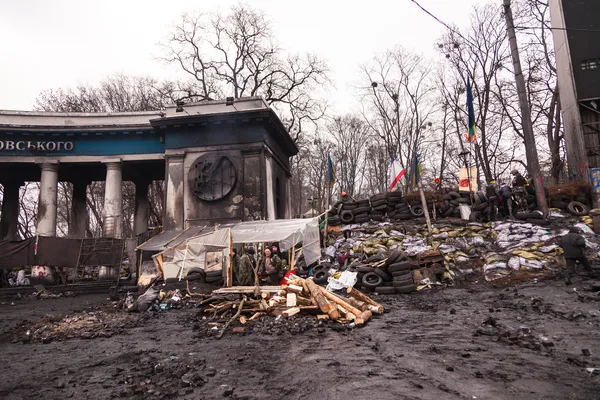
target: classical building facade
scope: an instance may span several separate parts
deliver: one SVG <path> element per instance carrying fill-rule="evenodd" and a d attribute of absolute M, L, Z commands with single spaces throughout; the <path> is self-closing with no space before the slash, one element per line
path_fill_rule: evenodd
<path fill-rule="evenodd" d="M 289 160 L 298 150 L 275 112 L 259 97 L 221 101 L 211 101 L 167 107 L 165 111 L 125 113 L 61 113 L 10 111 L 0 111 L 0 183 L 5 190 L 0 217 L 0 238 L 16 239 L 19 210 L 19 189 L 25 182 L 40 181 L 37 234 L 43 236 L 56 236 L 58 181 L 68 181 L 74 185 L 69 237 L 80 238 L 85 236 L 87 219 L 86 204 L 86 187 L 93 181 L 106 181 L 103 215 L 103 237 L 123 237 L 123 218 L 122 181 L 135 182 L 136 194 L 134 234 L 147 231 L 148 215 L 148 186 L 152 181 L 165 180 L 165 201 L 164 230 L 181 230 L 190 226 L 259 219 L 273 219 L 290 217 Z"/>

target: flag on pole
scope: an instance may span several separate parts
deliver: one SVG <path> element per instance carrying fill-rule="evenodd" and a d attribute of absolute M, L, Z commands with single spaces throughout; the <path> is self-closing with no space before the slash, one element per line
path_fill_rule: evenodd
<path fill-rule="evenodd" d="M 422 167 L 420 162 L 419 157 L 416 153 L 415 156 L 414 163 L 413 182 L 413 186 L 416 187 L 420 181 L 423 173 Z"/>
<path fill-rule="evenodd" d="M 400 164 L 396 159 L 392 159 L 392 162 L 390 170 L 390 185 L 389 189 L 391 193 L 392 192 L 399 181 L 405 174 L 406 170 L 402 168 Z"/>
<path fill-rule="evenodd" d="M 468 134 L 466 138 L 468 142 L 472 142 L 476 141 L 476 132 L 475 115 L 473 101 L 473 95 L 470 80 L 468 77 L 467 84 L 467 98 L 468 120 Z"/>
<path fill-rule="evenodd" d="M 328 155 L 328 179 L 330 186 L 334 185 L 336 181 L 336 170 L 332 160 L 329 154 Z"/>

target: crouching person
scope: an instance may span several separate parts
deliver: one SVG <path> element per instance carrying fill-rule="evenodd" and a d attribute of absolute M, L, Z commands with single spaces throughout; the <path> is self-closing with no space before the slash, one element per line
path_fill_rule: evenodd
<path fill-rule="evenodd" d="M 566 262 L 565 282 L 568 286 L 572 283 L 571 278 L 575 273 L 576 269 L 576 263 L 578 262 L 583 265 L 588 273 L 592 272 L 591 266 L 584 252 L 586 245 L 586 241 L 580 233 L 579 227 L 572 227 L 569 232 L 561 238 L 561 246 L 563 249 Z"/>

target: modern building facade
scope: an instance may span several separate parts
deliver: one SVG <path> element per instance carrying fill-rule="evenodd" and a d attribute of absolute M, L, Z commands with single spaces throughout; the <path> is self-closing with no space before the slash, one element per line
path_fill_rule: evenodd
<path fill-rule="evenodd" d="M 4 188 L 4 197 L 0 216 L 0 238 L 15 239 L 19 206 L 19 188 L 25 182 L 40 181 L 37 234 L 43 236 L 56 236 L 58 181 L 67 181 L 73 183 L 73 201 L 69 236 L 76 238 L 84 237 L 86 228 L 86 186 L 93 181 L 106 181 L 103 216 L 103 236 L 120 238 L 123 234 L 122 181 L 133 181 L 136 187 L 134 233 L 146 232 L 148 217 L 148 186 L 152 181 L 165 180 L 165 201 L 164 230 L 181 230 L 190 226 L 261 219 L 271 219 L 290 217 L 289 160 L 298 150 L 279 118 L 262 98 L 254 97 L 223 101 L 211 101 L 167 107 L 165 111 L 125 113 L 58 113 L 14 111 L 0 111 L 0 183 Z"/>
<path fill-rule="evenodd" d="M 600 0 L 550 0 L 550 5 L 560 98 L 564 122 L 569 178 L 584 180 L 589 179 L 589 168 L 600 168 L 600 19 Z"/>

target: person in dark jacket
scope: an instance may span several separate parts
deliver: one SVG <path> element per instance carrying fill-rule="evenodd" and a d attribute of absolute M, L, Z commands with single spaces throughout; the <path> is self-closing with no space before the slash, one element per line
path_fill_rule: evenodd
<path fill-rule="evenodd" d="M 525 177 L 523 177 L 519 171 L 515 170 L 511 171 L 511 173 L 513 175 L 513 179 L 512 184 L 513 188 L 520 187 L 525 187 L 528 183 Z"/>
<path fill-rule="evenodd" d="M 253 257 L 255 253 L 254 248 L 250 247 L 245 252 L 242 256 L 239 261 L 239 265 L 238 270 L 239 272 L 237 277 L 239 285 L 244 286 L 253 286 L 255 282 L 255 278 Z"/>
<path fill-rule="evenodd" d="M 592 271 L 590 263 L 584 253 L 586 246 L 586 240 L 581 236 L 579 228 L 573 226 L 568 233 L 561 238 L 561 246 L 563 250 L 567 266 L 565 274 L 565 284 L 571 284 L 571 277 L 575 272 L 577 262 L 581 263 L 588 272 L 589 273 Z"/>
<path fill-rule="evenodd" d="M 239 284 L 238 278 L 239 274 L 240 257 L 237 253 L 237 249 L 234 248 L 231 255 L 230 256 L 232 268 L 233 276 L 233 282 L 234 286 Z"/>
<path fill-rule="evenodd" d="M 266 278 L 267 281 L 272 285 L 279 285 L 280 278 L 282 277 L 282 264 L 281 260 L 277 255 L 272 253 L 270 249 L 266 248 L 265 251 L 265 256 L 261 262 L 260 274 L 262 278 Z"/>
<path fill-rule="evenodd" d="M 507 213 L 509 218 L 513 218 L 512 201 L 513 194 L 511 189 L 506 183 L 502 183 L 499 191 L 500 199 L 502 205 L 505 211 L 504 214 Z"/>
<path fill-rule="evenodd" d="M 496 186 L 496 181 L 492 179 L 489 183 L 486 188 L 486 197 L 488 200 L 489 208 L 489 212 L 488 217 L 489 221 L 494 221 L 497 215 L 498 209 L 500 206 L 500 197 L 497 191 Z"/>

